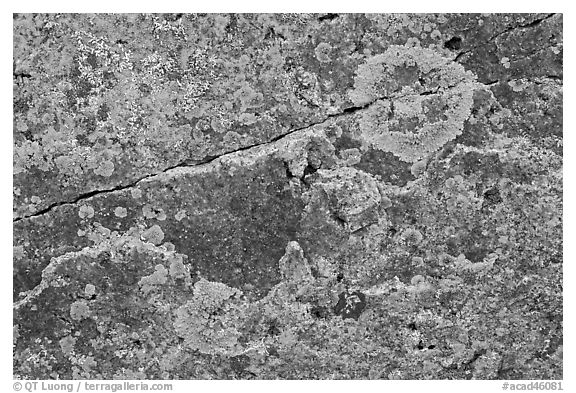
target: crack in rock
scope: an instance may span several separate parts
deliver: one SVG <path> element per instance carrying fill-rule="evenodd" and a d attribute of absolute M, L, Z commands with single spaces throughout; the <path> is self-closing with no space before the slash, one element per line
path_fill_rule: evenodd
<path fill-rule="evenodd" d="M 243 147 L 217 155 L 207 156 L 203 159 L 198 161 L 192 161 L 188 159 L 177 164 L 169 167 L 159 172 L 142 177 L 128 184 L 113 187 L 105 189 L 94 190 L 80 195 L 72 200 L 56 202 L 41 210 L 32 214 L 14 218 L 13 223 L 26 219 L 42 216 L 63 205 L 74 205 L 92 198 L 99 195 L 120 191 L 132 188 L 145 181 L 149 181 L 178 168 L 186 168 L 197 167 L 210 164 L 218 159 L 232 155 L 237 153 L 254 149 L 263 146 L 272 144 L 281 140 L 300 131 L 304 131 L 317 126 L 324 124 L 329 120 L 342 116 L 347 116 L 368 108 L 378 100 L 361 106 L 349 107 L 338 113 L 327 115 L 323 120 L 304 126 L 293 129 L 285 133 L 275 137 L 267 141 Z M 388 97 L 382 97 L 381 99 L 388 99 Z"/>
<path fill-rule="evenodd" d="M 527 24 L 514 26 L 504 30 L 498 33 L 491 37 L 485 42 L 480 45 L 476 45 L 460 53 L 452 60 L 456 62 L 463 56 L 474 51 L 479 48 L 484 47 L 487 43 L 491 43 L 501 36 L 509 33 L 515 30 L 520 29 L 526 29 L 534 27 L 540 24 L 544 21 L 551 18 L 556 15 L 556 13 L 552 13 L 545 16 L 546 17 L 539 18 Z"/>

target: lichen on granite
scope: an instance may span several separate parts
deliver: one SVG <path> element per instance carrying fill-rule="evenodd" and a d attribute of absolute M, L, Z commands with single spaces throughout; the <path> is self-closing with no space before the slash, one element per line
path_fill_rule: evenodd
<path fill-rule="evenodd" d="M 562 14 L 14 14 L 14 70 L 13 375 L 23 379 L 563 379 L 562 235 L 563 129 Z"/>
<path fill-rule="evenodd" d="M 384 53 L 368 58 L 365 63 L 360 65 L 356 73 L 354 88 L 349 95 L 353 103 L 360 106 L 372 104 L 364 113 L 360 123 L 363 139 L 369 144 L 377 149 L 390 152 L 404 161 L 413 162 L 422 159 L 443 146 L 462 132 L 463 124 L 470 114 L 473 93 L 476 87 L 473 74 L 448 58 L 443 57 L 430 49 L 392 45 Z"/>

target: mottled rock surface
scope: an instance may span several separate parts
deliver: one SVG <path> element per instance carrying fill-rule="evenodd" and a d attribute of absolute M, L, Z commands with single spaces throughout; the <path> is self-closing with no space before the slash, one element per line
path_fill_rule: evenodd
<path fill-rule="evenodd" d="M 562 175 L 563 31 L 561 14 L 427 14 L 423 15 L 299 14 L 194 14 L 116 15 L 16 14 L 13 21 L 14 37 L 14 191 L 14 378 L 36 379 L 562 379 Z"/>

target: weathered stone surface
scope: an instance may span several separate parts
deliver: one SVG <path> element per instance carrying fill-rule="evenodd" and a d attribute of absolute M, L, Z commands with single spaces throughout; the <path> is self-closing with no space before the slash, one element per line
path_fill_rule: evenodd
<path fill-rule="evenodd" d="M 26 15 L 14 15 L 14 377 L 37 379 L 562 379 L 562 159 L 563 127 L 562 14 L 428 14 L 422 15 L 298 14 Z"/>

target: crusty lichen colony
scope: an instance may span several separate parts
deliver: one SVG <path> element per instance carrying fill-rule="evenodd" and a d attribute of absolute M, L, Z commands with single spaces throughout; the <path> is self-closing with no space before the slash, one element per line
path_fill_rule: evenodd
<path fill-rule="evenodd" d="M 562 14 L 15 14 L 13 19 L 14 333 L 13 375 L 20 379 L 562 379 L 562 86 Z"/>

